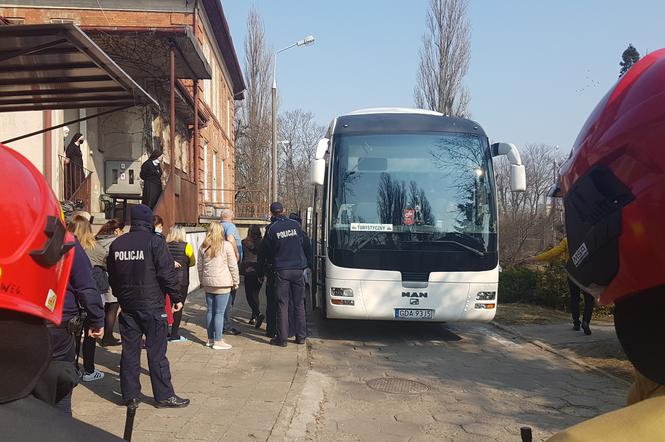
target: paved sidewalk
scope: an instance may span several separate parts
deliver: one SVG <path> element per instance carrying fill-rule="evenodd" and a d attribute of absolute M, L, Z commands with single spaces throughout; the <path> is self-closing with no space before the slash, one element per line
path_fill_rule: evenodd
<path fill-rule="evenodd" d="M 232 316 L 237 319 L 234 326 L 242 330 L 242 335 L 224 337 L 234 348 L 228 351 L 216 351 L 205 347 L 206 333 L 204 328 L 206 307 L 202 292 L 198 291 L 188 296 L 181 331 L 191 342 L 169 344 L 168 352 L 174 387 L 177 394 L 192 401 L 189 407 L 182 409 L 158 409 L 154 407 L 147 367 L 147 360 L 143 351 L 141 380 L 144 397 L 136 415 L 133 441 L 196 440 L 255 440 L 282 439 L 288 429 L 282 422 L 290 422 L 297 395 L 307 362 L 306 347 L 292 344 L 285 348 L 269 346 L 264 324 L 261 331 L 247 324 L 249 311 L 242 288 L 238 292 Z M 126 408 L 120 404 L 119 361 L 120 347 L 97 347 L 96 366 L 107 375 L 103 380 L 79 385 L 74 391 L 73 410 L 75 417 L 123 437 Z"/>
<path fill-rule="evenodd" d="M 511 327 L 520 332 L 523 336 L 541 341 L 557 347 L 564 347 L 572 345 L 596 342 L 618 342 L 613 323 L 604 321 L 595 321 L 591 323 L 592 335 L 586 335 L 581 331 L 573 331 L 571 322 L 560 322 L 549 324 L 514 325 Z"/>
<path fill-rule="evenodd" d="M 632 381 L 633 366 L 627 361 L 619 342 L 612 322 L 606 321 L 593 321 L 591 325 L 592 335 L 586 335 L 581 331 L 573 331 L 571 321 L 556 321 L 551 323 L 541 324 L 517 325 L 504 325 L 499 322 L 494 323 L 500 328 L 515 334 L 546 350 L 550 351 L 592 370 L 597 370 L 614 379 L 629 385 Z"/>

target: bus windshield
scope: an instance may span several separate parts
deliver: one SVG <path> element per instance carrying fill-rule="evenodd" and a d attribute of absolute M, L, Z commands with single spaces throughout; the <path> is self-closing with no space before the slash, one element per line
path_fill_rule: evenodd
<path fill-rule="evenodd" d="M 337 257 L 346 257 L 346 261 L 359 253 L 377 250 L 399 252 L 426 252 L 443 251 L 465 256 L 464 261 L 481 259 L 490 252 L 496 252 L 496 223 L 492 189 L 492 163 L 486 139 L 471 134 L 435 133 L 364 134 L 336 136 L 333 143 L 332 212 L 329 220 L 331 229 L 330 246 L 338 250 Z M 413 259 L 403 254 L 397 260 Z"/>

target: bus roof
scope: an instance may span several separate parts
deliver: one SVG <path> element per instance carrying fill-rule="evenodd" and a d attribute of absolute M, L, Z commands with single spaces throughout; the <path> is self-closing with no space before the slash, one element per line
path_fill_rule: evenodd
<path fill-rule="evenodd" d="M 356 110 L 351 112 L 346 115 L 356 115 L 379 114 L 418 114 L 438 116 L 445 116 L 441 113 L 429 110 L 414 108 L 392 107 L 378 107 L 376 108 L 368 108 Z"/>
<path fill-rule="evenodd" d="M 473 120 L 457 117 L 449 117 L 437 112 L 422 109 L 400 108 L 370 108 L 359 110 L 337 117 L 333 124 L 333 134 L 367 133 L 423 132 L 442 132 L 465 133 L 487 137 L 481 126 Z"/>

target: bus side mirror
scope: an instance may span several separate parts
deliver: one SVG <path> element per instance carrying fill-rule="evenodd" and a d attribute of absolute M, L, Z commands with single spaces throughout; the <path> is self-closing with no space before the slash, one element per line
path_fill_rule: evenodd
<path fill-rule="evenodd" d="M 526 180 L 525 165 L 511 165 L 510 187 L 513 192 L 524 192 L 526 189 Z"/>
<path fill-rule="evenodd" d="M 310 183 L 314 185 L 323 185 L 325 176 L 325 165 L 326 167 L 325 159 L 316 159 L 311 162 L 310 179 Z"/>
<path fill-rule="evenodd" d="M 525 167 L 522 163 L 519 152 L 515 145 L 511 143 L 499 143 L 495 143 L 491 145 L 492 157 L 506 155 L 511 165 L 510 185 L 512 192 L 522 192 L 526 190 L 526 176 Z"/>

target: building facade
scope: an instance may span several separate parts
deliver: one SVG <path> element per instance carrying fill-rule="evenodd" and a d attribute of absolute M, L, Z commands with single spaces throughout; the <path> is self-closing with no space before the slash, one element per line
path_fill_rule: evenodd
<path fill-rule="evenodd" d="M 200 216 L 216 216 L 224 206 L 233 208 L 234 169 L 234 101 L 243 98 L 244 82 L 220 0 L 24 0 L 0 1 L 0 15 L 11 24 L 73 23 L 79 27 L 128 74 L 157 100 L 159 106 L 135 106 L 83 121 L 68 124 L 67 129 L 61 128 L 8 144 L 27 156 L 45 175 L 60 198 L 68 198 L 64 184 L 64 152 L 69 137 L 78 132 L 84 135 L 83 156 L 84 168 L 89 177 L 88 209 L 101 215 L 112 183 L 125 174 L 113 165 L 141 164 L 154 148 L 164 151 L 164 193 L 154 212 L 166 214 L 167 222 L 196 222 Z M 98 113 L 106 108 L 73 108 L 22 112 L 0 113 L 0 141 L 16 136 Z"/>

